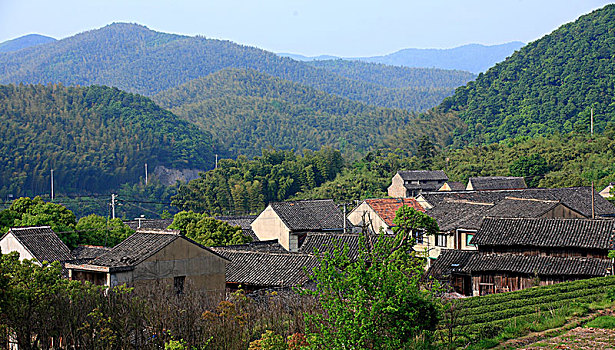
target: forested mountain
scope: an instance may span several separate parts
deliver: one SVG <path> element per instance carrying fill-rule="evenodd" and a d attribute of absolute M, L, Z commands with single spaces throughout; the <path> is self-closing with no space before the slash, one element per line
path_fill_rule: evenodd
<path fill-rule="evenodd" d="M 158 106 L 148 98 L 107 87 L 65 87 L 61 85 L 9 85 L 0 87 L 0 194 L 0 198 L 7 198 L 8 194 L 19 196 L 49 193 L 51 168 L 54 169 L 55 194 L 99 192 L 107 192 L 125 182 L 136 183 L 143 172 L 145 162 L 153 169 L 158 165 L 179 169 L 187 168 L 208 169 L 213 167 L 215 150 L 210 135 Z"/>
<path fill-rule="evenodd" d="M 466 122 L 468 129 L 457 136 L 457 146 L 469 142 L 494 142 L 518 135 L 532 136 L 557 132 L 566 133 L 573 131 L 589 132 L 591 107 L 594 111 L 595 132 L 604 130 L 608 123 L 615 122 L 615 5 L 608 5 L 559 28 L 549 35 L 529 44 L 464 87 L 458 88 L 453 96 L 445 100 L 437 109 L 443 113 L 454 113 Z"/>
<path fill-rule="evenodd" d="M 335 59 L 354 60 L 397 66 L 424 68 L 435 68 L 468 71 L 478 74 L 485 71 L 497 63 L 502 61 L 525 44 L 517 41 L 498 45 L 492 45 L 470 44 L 448 49 L 423 49 L 411 48 L 405 49 L 389 54 L 381 56 L 363 57 L 346 57 L 344 58 L 326 55 L 310 57 L 295 54 L 281 53 L 279 55 L 284 57 L 288 57 L 302 61 L 329 60 Z"/>
<path fill-rule="evenodd" d="M 303 150 L 308 149 L 317 150 L 324 146 L 331 146 L 340 150 L 347 155 L 356 151 L 365 152 L 382 143 L 385 138 L 407 124 L 412 138 L 422 135 L 428 135 L 441 144 L 446 143 L 448 134 L 459 124 L 458 119 L 443 119 L 439 122 L 433 122 L 426 118 L 420 118 L 407 111 L 375 107 L 345 99 L 305 86 L 277 78 L 251 70 L 226 69 L 163 92 L 153 97 L 156 102 L 213 135 L 216 142 L 233 155 L 259 156 L 264 148 Z M 410 140 L 407 146 L 411 147 L 417 140 Z"/>
<path fill-rule="evenodd" d="M 56 41 L 56 39 L 46 36 L 35 34 L 30 34 L 14 39 L 10 40 L 0 43 L 0 53 L 6 52 L 10 52 L 20 50 L 24 48 L 40 45 Z"/>
<path fill-rule="evenodd" d="M 86 32 L 52 43 L 28 48 L 18 52 L 0 53 L 0 83 L 56 83 L 86 85 L 97 84 L 117 87 L 123 90 L 147 95 L 151 95 L 226 68 L 246 68 L 312 87 L 325 92 L 379 106 L 417 110 L 424 110 L 435 105 L 452 92 L 451 87 L 416 87 L 401 89 L 392 89 L 361 80 L 350 79 L 324 69 L 319 69 L 291 59 L 279 57 L 273 53 L 252 47 L 243 46 L 227 41 L 160 33 L 136 24 L 116 23 L 99 29 Z"/>
<path fill-rule="evenodd" d="M 311 61 L 307 63 L 311 66 L 325 69 L 350 79 L 359 80 L 391 88 L 439 89 L 449 90 L 464 85 L 468 82 L 476 78 L 476 76 L 470 72 L 457 70 L 448 70 L 432 68 L 413 68 L 387 65 L 378 63 L 369 63 L 365 62 L 338 59 L 334 60 L 321 60 Z"/>

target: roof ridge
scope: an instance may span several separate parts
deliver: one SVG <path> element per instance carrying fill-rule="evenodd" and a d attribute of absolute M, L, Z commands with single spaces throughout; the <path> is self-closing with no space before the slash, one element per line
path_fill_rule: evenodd
<path fill-rule="evenodd" d="M 48 225 L 45 225 L 41 226 L 25 226 L 11 227 L 10 230 L 17 230 L 34 229 L 46 228 L 50 228 L 52 227 Z"/>

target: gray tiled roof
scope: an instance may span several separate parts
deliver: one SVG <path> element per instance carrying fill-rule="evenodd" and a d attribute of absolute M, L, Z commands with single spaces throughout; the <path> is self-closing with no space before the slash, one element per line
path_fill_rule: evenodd
<path fill-rule="evenodd" d="M 472 243 L 481 246 L 521 246 L 544 247 L 573 248 L 600 249 L 613 249 L 613 240 L 615 236 L 615 220 L 569 219 L 544 219 L 510 218 L 506 219 L 486 218 L 477 233 L 473 238 Z"/>
<path fill-rule="evenodd" d="M 536 199 L 558 201 L 575 211 L 586 217 L 591 217 L 591 209 L 592 187 L 572 187 L 570 188 L 554 188 L 514 190 L 488 191 L 435 192 L 425 193 L 421 196 L 432 206 L 437 207 L 448 201 L 467 201 L 481 203 L 497 203 L 507 198 L 513 198 Z M 595 192 L 595 211 L 597 216 L 615 216 L 615 206 Z"/>
<path fill-rule="evenodd" d="M 217 251 L 231 250 L 246 251 L 258 252 L 283 253 L 289 252 L 279 243 L 277 239 L 272 239 L 274 240 L 255 241 L 243 244 L 235 245 L 223 246 L 215 247 L 211 247 L 212 250 Z"/>
<path fill-rule="evenodd" d="M 303 201 L 274 202 L 270 204 L 273 209 L 288 228 L 292 231 L 318 231 L 322 230 L 343 229 L 345 219 L 343 213 L 338 209 L 333 200 L 306 200 Z"/>
<path fill-rule="evenodd" d="M 140 229 L 153 229 L 162 230 L 167 229 L 169 225 L 173 222 L 173 219 L 142 219 L 140 220 L 133 220 L 123 221 L 123 223 L 129 227 L 134 230 Z"/>
<path fill-rule="evenodd" d="M 530 256 L 507 254 L 481 254 L 479 253 L 472 256 L 467 263 L 461 270 L 466 273 L 489 272 L 504 272 L 531 275 L 535 274 L 545 276 L 572 276 L 576 275 L 585 276 L 603 276 L 607 274 L 607 270 L 613 266 L 609 260 L 593 258 L 567 258 L 548 256 Z"/>
<path fill-rule="evenodd" d="M 460 271 L 468 262 L 473 255 L 478 254 L 478 252 L 474 250 L 443 249 L 437 259 L 432 264 L 428 272 L 428 276 L 432 276 L 438 278 L 442 278 L 450 275 L 454 271 Z"/>
<path fill-rule="evenodd" d="M 494 177 L 470 177 L 468 184 L 472 184 L 472 189 L 477 191 L 484 190 L 496 190 L 517 189 L 521 189 L 528 188 L 523 177 L 508 177 L 496 176 Z"/>
<path fill-rule="evenodd" d="M 11 228 L 3 237 L 11 233 L 15 236 L 18 241 L 40 262 L 46 261 L 51 262 L 57 261 L 62 262 L 72 260 L 73 258 L 69 249 L 49 226 L 41 226 L 37 227 L 31 227 Z"/>
<path fill-rule="evenodd" d="M 111 250 L 113 248 L 99 246 L 87 245 L 82 245 L 73 249 L 71 252 L 75 260 L 70 263 L 77 264 L 82 264 L 88 262 L 101 255 Z"/>
<path fill-rule="evenodd" d="M 231 261 L 227 264 L 226 277 L 226 281 L 228 282 L 259 287 L 287 287 L 300 286 L 306 283 L 309 279 L 308 273 L 319 263 L 315 256 L 309 254 L 295 253 L 277 253 L 239 250 L 222 247 L 217 247 L 216 251 L 221 255 Z"/>
<path fill-rule="evenodd" d="M 308 233 L 300 247 L 299 251 L 306 254 L 314 254 L 316 250 L 320 253 L 331 252 L 337 247 L 339 248 L 348 247 L 348 255 L 350 259 L 354 259 L 358 258 L 359 242 L 360 238 L 360 234 L 337 234 L 315 233 Z"/>
<path fill-rule="evenodd" d="M 448 180 L 448 178 L 444 171 L 440 170 L 433 171 L 429 170 L 412 170 L 408 171 L 398 171 L 398 173 L 404 181 L 414 181 L 421 180 L 426 181 L 431 180 L 444 181 Z"/>

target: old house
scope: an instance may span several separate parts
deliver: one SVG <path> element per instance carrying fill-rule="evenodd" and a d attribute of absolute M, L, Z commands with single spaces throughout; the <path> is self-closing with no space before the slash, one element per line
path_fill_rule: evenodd
<path fill-rule="evenodd" d="M 159 283 L 174 286 L 177 292 L 181 293 L 186 285 L 199 290 L 215 292 L 223 292 L 225 287 L 225 270 L 228 260 L 210 249 L 199 244 L 175 231 L 165 230 L 149 230 L 141 229 L 113 248 L 88 261 L 78 261 L 66 264 L 71 279 L 76 280 L 89 281 L 95 284 L 109 286 L 127 284 L 141 289 Z"/>
<path fill-rule="evenodd" d="M 257 215 L 245 215 L 241 216 L 218 216 L 213 218 L 227 223 L 232 226 L 236 226 L 241 227 L 243 235 L 252 238 L 253 241 L 257 241 L 258 239 L 251 226 L 252 222 L 256 219 Z"/>
<path fill-rule="evenodd" d="M 468 182 L 466 190 L 471 191 L 480 191 L 503 190 L 510 190 L 523 189 L 528 188 L 523 177 L 513 177 L 495 176 L 493 177 L 471 177 Z"/>
<path fill-rule="evenodd" d="M 288 251 L 294 252 L 298 250 L 300 245 L 300 241 L 304 239 L 308 232 L 342 233 L 350 229 L 351 223 L 346 220 L 343 213 L 340 211 L 332 200 L 307 200 L 303 201 L 296 201 L 278 202 L 270 203 L 267 207 L 251 224 L 252 229 L 259 240 L 271 240 L 275 239 Z"/>
<path fill-rule="evenodd" d="M 413 198 L 381 198 L 379 199 L 367 199 L 349 213 L 348 220 L 356 227 L 365 227 L 373 233 L 379 233 L 381 229 L 385 234 L 393 234 L 392 228 L 395 226 L 393 222 L 397 211 L 401 206 L 405 205 L 423 212 L 425 211 L 421 205 Z M 446 238 L 440 235 L 432 236 L 426 236 L 417 231 L 416 240 L 415 250 L 420 252 L 427 251 L 429 257 L 437 257 L 441 248 L 447 248 L 447 243 Z"/>
<path fill-rule="evenodd" d="M 474 191 L 425 193 L 417 197 L 417 201 L 426 209 L 426 213 L 437 220 L 442 234 L 446 236 L 448 240 L 455 241 L 451 248 L 460 249 L 477 249 L 474 245 L 470 243 L 486 216 L 508 218 L 512 217 L 533 218 L 590 218 L 592 214 L 592 187 L 574 187 L 568 188 L 512 190 L 492 191 Z M 594 216 L 599 217 L 609 217 L 615 215 L 615 207 L 610 203 L 600 196 L 594 195 Z"/>
<path fill-rule="evenodd" d="M 475 253 L 460 254 L 453 252 L 445 252 L 432 267 L 435 273 L 446 274 L 457 291 L 469 295 L 481 295 L 518 290 L 537 285 L 546 285 L 566 281 L 602 276 L 613 273 L 613 264 L 607 256 L 609 250 L 613 249 L 613 241 L 615 237 L 615 220 L 581 219 L 507 218 L 486 218 L 471 242 L 479 248 Z"/>
<path fill-rule="evenodd" d="M 7 254 L 11 252 L 18 252 L 20 256 L 20 260 L 27 259 L 33 260 L 41 266 L 44 261 L 53 262 L 57 261 L 63 263 L 73 259 L 71 252 L 64 242 L 63 243 L 50 226 L 38 226 L 36 227 L 27 227 L 11 228 L 0 240 L 0 253 Z"/>
<path fill-rule="evenodd" d="M 413 170 L 411 171 L 399 171 L 392 177 L 392 183 L 388 188 L 388 196 L 397 198 L 414 197 L 423 192 L 438 190 L 448 179 L 447 175 L 441 170 L 436 171 L 422 170 Z"/>
<path fill-rule="evenodd" d="M 606 186 L 606 187 L 599 192 L 600 196 L 601 196 L 604 198 L 612 198 L 613 196 L 611 192 L 613 188 L 615 185 L 615 183 L 611 182 Z"/>

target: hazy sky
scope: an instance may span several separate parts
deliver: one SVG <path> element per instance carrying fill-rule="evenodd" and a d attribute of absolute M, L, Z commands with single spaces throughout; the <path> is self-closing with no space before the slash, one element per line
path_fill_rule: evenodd
<path fill-rule="evenodd" d="M 614 1 L 582 0 L 403 0 L 397 1 L 369 0 L 166 0 L 0 0 L 0 42 L 31 33 L 45 34 L 60 39 L 86 30 L 98 28 L 113 22 L 133 22 L 143 24 L 154 30 L 192 35 L 200 34 L 210 38 L 226 39 L 276 52 L 300 53 L 307 55 L 331 54 L 341 56 L 363 56 L 385 54 L 404 48 L 448 48 L 470 43 L 495 44 L 513 41 L 529 42 L 549 33 L 561 25 Z"/>

